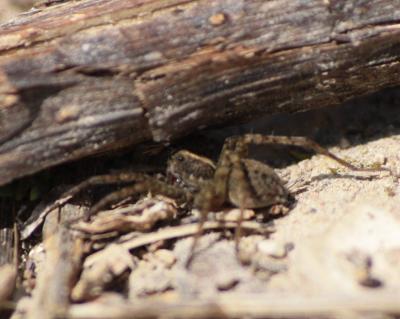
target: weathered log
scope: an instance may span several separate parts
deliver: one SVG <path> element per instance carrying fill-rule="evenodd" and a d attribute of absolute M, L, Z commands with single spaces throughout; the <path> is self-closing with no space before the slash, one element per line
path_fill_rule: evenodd
<path fill-rule="evenodd" d="M 249 120 L 264 114 L 300 111 L 340 103 L 352 97 L 400 84 L 400 2 L 393 0 L 345 1 L 297 0 L 262 1 L 258 0 L 82 0 L 66 2 L 24 14 L 0 28 L 0 180 L 1 184 L 56 164 L 147 140 L 168 141 L 200 128 Z"/>

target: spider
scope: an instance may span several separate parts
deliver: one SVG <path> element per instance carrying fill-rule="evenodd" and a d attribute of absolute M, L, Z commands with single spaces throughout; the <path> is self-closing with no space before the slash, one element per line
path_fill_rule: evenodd
<path fill-rule="evenodd" d="M 90 186 L 106 184 L 136 182 L 133 184 L 111 193 L 90 208 L 84 218 L 88 220 L 103 208 L 117 201 L 136 194 L 147 192 L 161 194 L 174 199 L 180 204 L 187 202 L 200 211 L 200 219 L 198 223 L 198 231 L 193 240 L 191 252 L 186 264 L 188 268 L 193 258 L 198 241 L 202 234 L 204 224 L 210 211 L 218 210 L 225 204 L 231 204 L 241 209 L 235 234 L 235 249 L 238 254 L 239 242 L 244 209 L 272 207 L 276 205 L 289 206 L 291 201 L 291 195 L 285 184 L 274 171 L 271 167 L 258 161 L 247 158 L 249 144 L 277 144 L 302 147 L 326 156 L 353 171 L 379 172 L 389 170 L 385 168 L 359 168 L 338 157 L 308 138 L 302 137 L 273 136 L 257 134 L 245 134 L 245 135 L 229 137 L 225 141 L 217 163 L 205 157 L 200 156 L 185 150 L 178 151 L 170 158 L 167 164 L 167 181 L 162 181 L 153 176 L 138 172 L 132 172 L 94 176 L 67 191 L 63 196 L 71 198 Z M 54 208 L 61 205 L 56 203 Z"/>

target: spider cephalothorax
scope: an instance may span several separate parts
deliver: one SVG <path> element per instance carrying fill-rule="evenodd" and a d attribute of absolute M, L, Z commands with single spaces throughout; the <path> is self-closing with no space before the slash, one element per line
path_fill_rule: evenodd
<path fill-rule="evenodd" d="M 205 157 L 200 156 L 186 150 L 181 150 L 172 155 L 167 164 L 167 177 L 172 183 L 181 187 L 192 193 L 198 193 L 203 186 L 212 180 L 215 172 L 216 166 L 213 161 Z"/>
<path fill-rule="evenodd" d="M 139 193 L 151 192 L 153 194 L 162 194 L 175 199 L 178 203 L 189 202 L 200 211 L 199 230 L 193 241 L 192 254 L 187 262 L 189 266 L 198 240 L 201 234 L 208 212 L 220 209 L 224 204 L 229 204 L 239 207 L 241 212 L 236 233 L 236 249 L 238 249 L 238 241 L 240 237 L 240 228 L 244 208 L 253 208 L 270 207 L 276 205 L 286 205 L 290 202 L 291 196 L 284 183 L 268 165 L 247 158 L 247 149 L 249 144 L 276 144 L 297 146 L 309 149 L 329 157 L 351 170 L 372 172 L 389 170 L 384 168 L 358 168 L 344 160 L 339 158 L 309 139 L 302 137 L 268 136 L 257 134 L 248 134 L 240 136 L 230 137 L 225 142 L 217 163 L 215 163 L 209 159 L 184 150 L 175 153 L 168 162 L 167 169 L 167 181 L 162 181 L 153 176 L 138 172 L 133 172 L 96 176 L 85 181 L 69 190 L 64 196 L 70 198 L 89 186 L 95 185 L 117 183 L 133 183 L 110 194 L 89 209 L 86 219 L 111 203 Z M 60 205 L 55 203 L 55 207 Z"/>

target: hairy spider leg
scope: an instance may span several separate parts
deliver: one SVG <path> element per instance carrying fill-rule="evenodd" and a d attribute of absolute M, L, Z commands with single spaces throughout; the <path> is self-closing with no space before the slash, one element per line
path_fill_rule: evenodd
<path fill-rule="evenodd" d="M 59 197 L 63 200 L 56 202 L 47 209 L 48 213 L 49 212 L 64 205 L 75 196 L 82 191 L 87 188 L 93 186 L 105 185 L 119 183 L 124 183 L 129 182 L 138 181 L 145 178 L 146 174 L 141 173 L 131 172 L 127 173 L 111 174 L 107 174 L 103 175 L 93 176 L 83 181 L 65 192 Z"/>
<path fill-rule="evenodd" d="M 239 195 L 238 202 L 239 200 L 239 217 L 237 221 L 237 226 L 235 230 L 235 250 L 237 255 L 239 252 L 239 244 L 241 235 L 242 227 L 241 227 L 243 220 L 244 211 L 245 207 L 244 206 L 245 198 L 251 191 L 247 189 L 242 189 Z M 232 165 L 231 177 L 238 181 L 245 181 L 246 177 L 244 168 L 242 166 L 241 157 L 237 154 L 232 154 L 230 158 Z M 239 182 L 243 185 L 241 187 L 247 188 L 248 183 L 243 182 Z"/>
<path fill-rule="evenodd" d="M 186 200 L 188 195 L 184 193 L 184 191 L 179 188 L 172 186 L 157 180 L 146 174 L 135 172 L 124 172 L 124 173 L 100 175 L 91 177 L 68 190 L 60 196 L 66 200 L 57 202 L 48 208 L 48 212 L 61 207 L 67 203 L 72 198 L 82 191 L 93 186 L 107 185 L 112 184 L 121 183 L 138 182 L 133 186 L 123 188 L 110 194 L 101 200 L 85 213 L 84 220 L 88 221 L 92 215 L 96 213 L 107 205 L 124 198 L 147 190 L 157 192 L 176 199 L 180 201 Z"/>
<path fill-rule="evenodd" d="M 244 134 L 246 135 L 231 137 L 231 139 L 236 140 L 236 145 L 240 148 L 246 149 L 244 148 L 250 144 L 276 144 L 292 146 L 296 146 L 312 150 L 316 153 L 326 156 L 337 162 L 343 166 L 353 171 L 368 172 L 378 172 L 387 171 L 392 174 L 391 170 L 387 168 L 379 167 L 381 168 L 367 168 L 359 167 L 355 166 L 347 161 L 335 155 L 326 149 L 310 139 L 306 137 L 297 137 L 279 136 L 256 134 Z"/>
<path fill-rule="evenodd" d="M 144 179 L 133 185 L 125 187 L 109 194 L 103 198 L 88 210 L 84 217 L 87 222 L 91 217 L 105 207 L 120 200 L 121 200 L 133 195 L 143 193 L 148 191 L 154 193 L 161 194 L 174 199 L 177 200 L 178 204 L 187 201 L 190 195 L 188 194 L 180 188 L 167 184 L 154 178 L 150 176 L 144 175 L 145 177 Z"/>
<path fill-rule="evenodd" d="M 198 225 L 198 229 L 193 239 L 190 251 L 190 254 L 186 262 L 186 268 L 189 268 L 194 257 L 199 240 L 203 233 L 205 223 L 209 212 L 215 209 L 221 208 L 227 198 L 227 183 L 231 170 L 231 163 L 230 158 L 231 152 L 224 147 L 221 153 L 212 181 L 206 182 L 198 194 L 194 199 L 194 207 L 199 209 L 200 213 Z"/>

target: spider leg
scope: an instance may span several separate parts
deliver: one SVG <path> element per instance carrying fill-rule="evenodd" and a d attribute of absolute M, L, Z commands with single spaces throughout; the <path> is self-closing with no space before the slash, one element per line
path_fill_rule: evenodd
<path fill-rule="evenodd" d="M 224 149 L 224 153 L 228 155 L 228 160 L 231 165 L 231 171 L 229 176 L 227 182 L 229 184 L 234 180 L 234 183 L 238 183 L 241 191 L 238 194 L 237 202 L 239 210 L 239 216 L 237 222 L 237 226 L 235 230 L 235 252 L 240 260 L 240 254 L 239 247 L 240 241 L 242 234 L 242 225 L 244 217 L 244 209 L 248 207 L 246 207 L 246 197 L 250 196 L 252 191 L 249 187 L 249 185 L 246 181 L 246 175 L 242 160 L 247 152 L 247 145 L 238 146 L 234 145 L 234 150 L 229 150 L 230 146 L 229 145 Z M 233 185 L 229 185 L 228 188 L 234 187 Z"/>
<path fill-rule="evenodd" d="M 328 157 L 337 162 L 343 166 L 353 171 L 372 172 L 376 172 L 387 171 L 391 173 L 390 169 L 386 168 L 367 168 L 359 167 L 355 166 L 347 161 L 335 155 L 309 138 L 303 137 L 297 137 L 279 136 L 256 134 L 244 134 L 246 135 L 231 137 L 232 141 L 229 143 L 233 143 L 239 152 L 243 152 L 243 150 L 247 150 L 247 145 L 252 144 L 278 144 L 283 145 L 296 146 L 312 150 L 317 153 Z"/>
<path fill-rule="evenodd" d="M 200 218 L 198 224 L 198 230 L 194 236 L 191 247 L 189 256 L 186 262 L 186 268 L 189 268 L 195 255 L 195 251 L 204 229 L 204 223 L 206 222 L 208 213 L 213 210 L 221 207 L 226 200 L 227 188 L 227 184 L 231 169 L 231 161 L 230 157 L 231 153 L 228 149 L 222 153 L 214 174 L 213 180 L 207 183 L 205 183 L 200 191 L 194 199 L 194 207 L 200 210 Z"/>
<path fill-rule="evenodd" d="M 103 175 L 93 176 L 83 181 L 77 185 L 71 188 L 65 192 L 60 196 L 61 200 L 57 201 L 49 207 L 47 209 L 48 213 L 55 209 L 60 208 L 66 204 L 69 200 L 85 189 L 92 186 L 105 185 L 116 183 L 123 183 L 143 180 L 147 175 L 142 173 L 131 172 L 125 173 L 113 174 L 107 174 Z"/>
<path fill-rule="evenodd" d="M 239 247 L 240 241 L 242 234 L 242 226 L 244 215 L 244 209 L 243 205 L 240 205 L 239 209 L 240 209 L 239 217 L 237 221 L 237 225 L 235 231 L 235 251 L 237 256 L 239 256 Z"/>
<path fill-rule="evenodd" d="M 176 200 L 180 203 L 185 201 L 188 199 L 189 195 L 180 188 L 170 185 L 149 176 L 143 175 L 147 177 L 132 186 L 128 186 L 116 191 L 109 194 L 103 198 L 88 210 L 84 216 L 84 220 L 87 221 L 91 218 L 90 217 L 99 212 L 103 208 L 111 204 L 128 197 L 137 194 L 143 193 L 147 191 L 164 195 L 168 197 L 172 198 Z"/>
<path fill-rule="evenodd" d="M 131 173 L 107 174 L 103 175 L 93 176 L 84 181 L 68 190 L 62 197 L 73 197 L 79 193 L 83 190 L 91 186 L 105 185 L 119 183 L 123 183 L 137 181 L 145 178 L 147 175 L 140 173 L 129 172 Z"/>
<path fill-rule="evenodd" d="M 195 255 L 196 249 L 198 245 L 198 243 L 202 235 L 203 235 L 204 225 L 207 219 L 207 217 L 208 211 L 204 210 L 200 210 L 200 214 L 198 224 L 197 231 L 193 237 L 192 245 L 191 246 L 188 259 L 187 259 L 185 264 L 186 268 L 190 268 L 190 266 L 192 262 Z"/>

